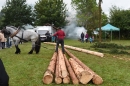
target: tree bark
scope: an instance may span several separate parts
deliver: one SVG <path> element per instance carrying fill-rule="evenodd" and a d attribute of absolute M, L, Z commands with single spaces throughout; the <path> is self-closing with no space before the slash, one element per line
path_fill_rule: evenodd
<path fill-rule="evenodd" d="M 49 84 L 52 83 L 53 79 L 53 76 L 54 74 L 56 61 L 57 53 L 54 53 L 48 66 L 47 70 L 44 75 L 43 77 L 43 81 L 45 84 Z"/>
<path fill-rule="evenodd" d="M 62 83 L 62 79 L 60 74 L 59 63 L 59 57 L 57 56 L 56 66 L 55 77 L 55 83 L 58 84 Z"/>
<path fill-rule="evenodd" d="M 61 69 L 61 73 L 62 77 L 63 78 L 67 77 L 68 73 L 66 67 L 63 54 L 61 50 L 59 49 L 58 48 L 58 52 L 59 62 L 59 68 Z"/>
<path fill-rule="evenodd" d="M 67 45 L 64 45 L 65 48 L 67 48 L 78 51 L 91 54 L 94 55 L 101 57 L 104 57 L 104 54 L 99 52 L 88 50 L 80 48 Z M 54 45 L 56 45 L 56 43 L 45 42 L 43 43 Z"/>
<path fill-rule="evenodd" d="M 93 75 L 89 72 L 84 70 L 73 58 L 70 58 L 69 61 L 73 69 L 79 80 L 82 84 L 86 84 L 92 79 Z"/>
<path fill-rule="evenodd" d="M 97 85 L 102 84 L 103 83 L 103 79 L 97 74 L 88 67 L 76 57 L 66 49 L 65 48 L 66 53 L 77 62 L 79 63 L 77 64 L 80 64 L 85 70 L 90 72 L 90 73 L 94 75 L 92 79 L 93 83 Z"/>
<path fill-rule="evenodd" d="M 94 55 L 102 57 L 104 57 L 104 54 L 99 52 L 88 50 L 76 47 L 65 45 L 65 48 L 67 48 L 78 51 L 91 54 Z"/>
<path fill-rule="evenodd" d="M 51 71 L 53 75 L 54 73 L 56 64 L 57 54 L 56 52 L 55 52 L 52 57 L 48 67 L 47 70 Z"/>
<path fill-rule="evenodd" d="M 64 57 L 66 65 L 68 69 L 69 74 L 74 85 L 75 84 L 79 84 L 79 81 L 76 76 L 68 60 L 66 57 L 65 53 L 64 56 Z"/>

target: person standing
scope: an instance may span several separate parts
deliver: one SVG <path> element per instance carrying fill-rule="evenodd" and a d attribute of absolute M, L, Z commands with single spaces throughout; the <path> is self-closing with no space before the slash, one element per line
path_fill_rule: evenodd
<path fill-rule="evenodd" d="M 47 40 L 45 41 L 49 42 L 50 40 L 50 34 L 48 30 L 45 34 L 45 35 L 47 38 Z"/>
<path fill-rule="evenodd" d="M 81 36 L 81 42 L 85 43 L 84 42 L 84 33 L 82 31 Z"/>
<path fill-rule="evenodd" d="M 91 36 L 90 36 L 89 40 L 90 42 L 91 44 L 93 40 Z"/>
<path fill-rule="evenodd" d="M 59 44 L 61 44 L 62 50 L 63 55 L 65 53 L 64 46 L 64 40 L 65 34 L 63 30 L 62 31 L 60 27 L 59 26 L 58 31 L 52 36 L 56 36 L 57 37 L 56 48 L 55 52 L 59 52 L 58 51 Z"/>
<path fill-rule="evenodd" d="M 3 50 L 5 47 L 5 38 L 3 33 L 1 31 L 0 33 L 0 40 L 2 48 Z"/>
<path fill-rule="evenodd" d="M 87 32 L 85 36 L 86 44 L 88 41 L 88 37 L 89 37 Z"/>

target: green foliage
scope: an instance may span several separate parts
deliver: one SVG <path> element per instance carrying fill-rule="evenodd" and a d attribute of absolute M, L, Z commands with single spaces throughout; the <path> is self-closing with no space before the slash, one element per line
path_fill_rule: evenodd
<path fill-rule="evenodd" d="M 58 27 L 60 26 L 64 26 L 66 23 L 66 19 L 65 21 L 66 15 L 66 4 L 63 3 L 63 0 L 39 0 L 36 4 L 34 8 L 36 9 L 34 10 L 35 12 L 36 19 L 35 24 L 38 25 L 43 25 L 47 23 L 53 24 Z"/>
<path fill-rule="evenodd" d="M 83 26 L 88 29 L 94 29 L 94 26 L 97 26 L 98 21 L 97 17 L 98 19 L 97 15 L 98 17 L 98 13 L 97 10 L 98 12 L 97 8 L 98 9 L 96 5 L 96 1 L 94 0 L 72 0 L 71 5 L 72 3 L 73 8 L 76 9 L 77 13 L 77 20 L 79 25 L 82 26 Z"/>
<path fill-rule="evenodd" d="M 113 6 L 110 10 L 110 23 L 115 26 L 119 28 L 120 28 L 121 36 L 121 38 L 126 39 L 130 39 L 130 25 L 129 27 L 130 23 L 130 19 L 129 21 L 130 17 L 130 10 L 124 10 L 115 6 Z"/>
<path fill-rule="evenodd" d="M 4 19 L 2 22 L 3 22 L 3 26 L 9 25 L 20 26 L 26 24 L 32 24 L 33 19 L 32 14 L 32 7 L 27 5 L 26 2 L 26 0 L 6 0 L 6 5 L 3 7 L 1 12 L 2 12 Z"/>
<path fill-rule="evenodd" d="M 84 26 L 90 33 L 94 32 L 92 31 L 99 27 L 99 9 L 97 5 L 96 0 L 72 0 L 71 5 L 72 3 L 73 8 L 77 11 L 77 16 L 76 14 L 78 25 L 80 26 Z M 108 20 L 107 15 L 102 12 L 101 17 L 102 15 L 102 25 L 104 25 L 108 23 Z"/>
<path fill-rule="evenodd" d="M 90 46 L 101 52 L 113 54 L 128 54 L 126 55 L 130 54 L 128 51 L 125 51 L 128 50 L 130 50 L 130 46 L 126 46 L 120 45 L 113 43 L 96 43 L 92 46 Z M 125 50 L 123 50 L 124 48 Z M 104 49 L 105 49 L 105 50 L 104 51 Z"/>

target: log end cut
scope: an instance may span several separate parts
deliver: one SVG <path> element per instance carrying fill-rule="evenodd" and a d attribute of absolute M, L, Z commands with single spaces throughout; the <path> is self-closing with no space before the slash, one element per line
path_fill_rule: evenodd
<path fill-rule="evenodd" d="M 74 85 L 78 85 L 79 83 L 78 79 L 76 79 L 72 80 L 72 81 Z"/>
<path fill-rule="evenodd" d="M 45 75 L 47 76 L 43 77 L 43 81 L 45 84 L 49 84 L 52 83 L 53 79 L 53 78 L 52 74 L 51 76 L 49 75 Z"/>
<path fill-rule="evenodd" d="M 83 84 L 87 84 L 93 77 L 93 75 L 91 73 L 87 71 L 83 71 L 81 74 L 80 82 Z"/>
<path fill-rule="evenodd" d="M 103 83 L 103 79 L 99 76 L 98 75 L 94 75 L 93 79 L 92 80 L 94 84 L 99 85 Z"/>
<path fill-rule="evenodd" d="M 58 77 L 55 78 L 55 83 L 57 84 L 61 84 L 62 82 L 62 78 Z"/>
<path fill-rule="evenodd" d="M 67 77 L 63 78 L 63 83 L 66 84 L 70 83 L 70 79 L 68 75 Z"/>

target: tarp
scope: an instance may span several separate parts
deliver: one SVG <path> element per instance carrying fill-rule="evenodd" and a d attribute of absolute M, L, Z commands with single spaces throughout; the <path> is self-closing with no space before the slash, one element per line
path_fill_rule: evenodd
<path fill-rule="evenodd" d="M 119 31 L 119 40 L 120 38 L 120 29 L 110 24 L 106 24 L 105 26 L 101 27 L 101 30 L 104 31 L 111 31 L 111 42 L 112 40 L 112 31 Z M 95 29 L 99 31 L 99 28 Z"/>
<path fill-rule="evenodd" d="M 112 24 L 108 24 L 102 27 L 101 28 L 102 31 L 120 31 L 120 29 L 116 27 L 111 25 Z M 99 30 L 99 28 L 96 29 Z"/>

